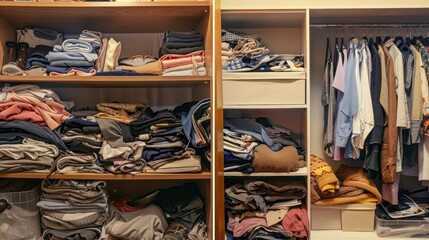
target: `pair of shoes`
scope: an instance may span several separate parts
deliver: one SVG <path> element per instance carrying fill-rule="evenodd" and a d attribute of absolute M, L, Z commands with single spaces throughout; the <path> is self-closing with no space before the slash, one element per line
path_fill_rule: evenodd
<path fill-rule="evenodd" d="M 10 41 L 6 42 L 6 49 L 3 61 L 2 74 L 7 75 L 23 75 L 28 57 L 29 48 L 29 44 L 24 42 L 20 42 L 18 43 Z"/>

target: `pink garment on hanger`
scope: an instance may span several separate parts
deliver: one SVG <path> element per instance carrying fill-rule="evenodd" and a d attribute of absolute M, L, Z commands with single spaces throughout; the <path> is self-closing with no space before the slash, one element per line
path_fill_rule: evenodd
<path fill-rule="evenodd" d="M 340 91 L 344 94 L 345 88 L 345 71 L 347 63 L 347 49 L 344 48 L 342 51 L 343 51 L 343 55 L 339 54 L 339 58 L 333 83 L 333 87 Z M 342 160 L 343 158 L 345 149 L 338 146 L 337 146 L 334 141 L 334 148 L 333 159 L 336 160 Z M 337 106 L 341 105 L 339 104 L 339 98 L 337 98 Z M 334 128 L 334 135 L 335 137 L 335 132 L 336 126 Z M 342 58 L 344 55 L 344 63 Z M 335 121 L 335 125 L 336 123 L 338 121 Z M 337 111 L 339 110 L 338 108 Z"/>

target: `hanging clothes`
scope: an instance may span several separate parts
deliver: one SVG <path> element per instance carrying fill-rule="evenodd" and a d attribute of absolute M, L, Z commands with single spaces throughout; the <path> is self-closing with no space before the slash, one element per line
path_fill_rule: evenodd
<path fill-rule="evenodd" d="M 334 74 L 334 69 L 331 50 L 329 42 L 329 37 L 327 37 L 327 44 L 325 56 L 325 71 L 323 81 L 322 97 L 321 101 L 324 108 L 324 117 L 323 144 L 325 152 L 328 156 L 332 157 L 334 150 L 334 122 L 336 117 L 335 114 L 335 110 L 337 107 L 336 98 L 333 86 Z"/>

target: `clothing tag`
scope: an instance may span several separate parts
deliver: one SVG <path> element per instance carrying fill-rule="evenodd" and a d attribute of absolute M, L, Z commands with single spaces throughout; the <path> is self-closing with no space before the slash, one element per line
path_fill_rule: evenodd
<path fill-rule="evenodd" d="M 2 100 L 6 100 L 8 95 L 8 92 L 3 92 L 2 96 Z"/>

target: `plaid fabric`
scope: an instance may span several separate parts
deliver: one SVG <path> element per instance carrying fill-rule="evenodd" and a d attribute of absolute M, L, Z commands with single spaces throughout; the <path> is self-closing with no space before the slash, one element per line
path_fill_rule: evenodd
<path fill-rule="evenodd" d="M 258 35 L 253 35 L 241 32 L 234 30 L 230 30 L 222 29 L 222 42 L 237 42 L 242 39 L 245 38 L 249 38 L 254 39 L 258 42 L 262 41 L 261 40 L 261 37 Z"/>
<path fill-rule="evenodd" d="M 236 58 L 232 60 L 231 60 L 228 65 L 227 64 L 226 70 L 235 70 L 240 69 L 246 66 L 246 64 L 240 59 L 242 58 L 238 59 L 240 58 Z"/>

